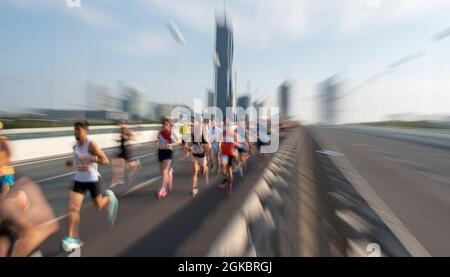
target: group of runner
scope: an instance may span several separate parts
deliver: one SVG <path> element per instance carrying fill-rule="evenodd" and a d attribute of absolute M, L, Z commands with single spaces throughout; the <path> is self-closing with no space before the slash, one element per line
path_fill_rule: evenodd
<path fill-rule="evenodd" d="M 253 150 L 253 145 L 250 140 L 249 131 L 249 125 L 248 121 L 243 120 L 235 124 L 228 120 L 220 122 L 217 120 L 205 120 L 192 118 L 190 124 L 182 124 L 178 131 L 181 136 L 181 140 L 177 137 L 173 122 L 170 118 L 163 119 L 163 128 L 158 135 L 160 143 L 159 156 L 159 160 L 162 168 L 161 173 L 163 177 L 163 183 L 157 195 L 159 199 L 165 197 L 172 187 L 173 171 L 167 163 L 171 164 L 172 160 L 172 154 L 167 155 L 167 145 L 175 146 L 181 143 L 184 149 L 184 155 L 183 159 L 188 158 L 190 153 L 192 156 L 192 195 L 196 196 L 199 190 L 198 185 L 198 178 L 199 172 L 205 179 L 205 183 L 209 185 L 209 172 L 216 173 L 224 175 L 218 187 L 225 189 L 231 195 L 233 178 L 233 172 L 238 170 L 243 178 L 244 176 L 244 170 L 248 159 Z"/>
<path fill-rule="evenodd" d="M 158 158 L 162 180 L 162 184 L 155 196 L 159 199 L 166 197 L 173 189 L 173 162 L 174 150 L 179 144 L 184 146 L 183 158 L 187 158 L 192 154 L 192 196 L 196 196 L 199 191 L 198 178 L 199 172 L 205 178 L 205 182 L 209 185 L 209 172 L 214 172 L 222 175 L 222 180 L 218 186 L 232 194 L 233 172 L 239 170 L 243 178 L 245 167 L 249 157 L 253 150 L 253 145 L 249 140 L 248 122 L 244 121 L 234 124 L 226 119 L 220 122 L 216 120 L 207 121 L 192 119 L 190 124 L 183 124 L 179 130 L 175 130 L 172 118 L 163 118 L 162 127 L 157 136 L 158 148 Z M 73 157 L 65 162 L 66 166 L 74 168 L 75 173 L 69 199 L 69 210 L 67 222 L 67 235 L 61 240 L 61 248 L 65 251 L 70 252 L 81 247 L 83 243 L 80 238 L 78 230 L 80 219 L 80 212 L 87 190 L 95 206 L 99 211 L 106 210 L 109 224 L 113 226 L 116 220 L 118 211 L 118 200 L 113 191 L 109 189 L 102 192 L 101 177 L 98 169 L 99 165 L 109 165 L 110 161 L 105 153 L 100 147 L 89 135 L 89 124 L 85 121 L 79 121 L 74 124 L 74 135 L 76 142 L 73 148 Z M 11 150 L 5 137 L 0 136 L 0 256 L 13 255 L 11 237 L 22 242 L 24 250 L 17 246 L 16 255 L 28 255 L 43 241 L 58 229 L 57 221 L 40 230 L 27 223 L 26 217 L 17 217 L 32 204 L 31 197 L 45 199 L 39 192 L 26 194 L 26 188 L 14 193 L 14 169 L 11 165 Z M 119 153 L 112 161 L 113 175 L 110 187 L 111 188 L 124 183 L 125 170 L 128 170 L 128 182 L 132 181 L 140 171 L 141 165 L 139 159 L 133 159 L 130 150 L 130 143 L 135 136 L 122 122 L 120 126 Z M 45 204 L 47 222 L 51 222 L 54 215 L 49 205 L 44 200 Z M 28 178 L 25 183 L 33 184 Z M 9 215 L 6 211 L 12 211 Z"/>

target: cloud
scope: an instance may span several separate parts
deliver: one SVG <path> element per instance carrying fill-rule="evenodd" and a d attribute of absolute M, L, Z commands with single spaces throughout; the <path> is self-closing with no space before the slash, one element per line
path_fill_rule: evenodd
<path fill-rule="evenodd" d="M 167 41 L 163 37 L 163 36 L 151 31 L 145 31 L 147 32 L 142 32 L 123 39 L 119 42 L 112 44 L 115 51 L 122 54 L 132 57 L 141 58 L 151 58 L 162 55 L 168 49 L 168 45 Z"/>
<path fill-rule="evenodd" d="M 297 41 L 306 37 L 345 37 L 398 24 L 412 22 L 426 16 L 432 15 L 438 11 L 450 9 L 450 1 L 442 0 L 379 0 L 380 7 L 372 7 L 369 0 L 341 0 L 337 1 L 323 0 L 310 1 L 306 0 L 234 0 L 226 2 L 226 8 L 232 19 L 236 38 L 236 43 L 248 46 L 265 45 L 275 40 L 290 41 Z M 214 16 L 216 11 L 223 11 L 224 1 L 206 0 L 141 0 L 145 6 L 153 11 L 157 10 L 161 13 L 182 23 L 184 27 L 205 33 L 214 34 Z"/>
<path fill-rule="evenodd" d="M 117 21 L 107 14 L 102 12 L 96 8 L 85 6 L 83 8 L 77 9 L 75 15 L 82 21 L 86 22 L 88 25 L 95 26 L 98 28 L 114 30 L 117 30 L 121 28 L 121 26 L 118 21 Z M 67 13 L 72 11 L 74 9 L 68 9 Z"/>
<path fill-rule="evenodd" d="M 67 0 L 4 0 L 3 4 L 5 4 L 21 10 L 37 13 L 44 11 L 51 11 L 67 16 L 74 17 L 83 22 L 91 26 L 95 26 L 96 28 L 116 30 L 122 28 L 118 21 L 108 14 L 91 5 L 94 2 L 90 2 L 83 0 L 81 0 L 81 7 L 77 8 L 69 8 L 66 1 Z"/>

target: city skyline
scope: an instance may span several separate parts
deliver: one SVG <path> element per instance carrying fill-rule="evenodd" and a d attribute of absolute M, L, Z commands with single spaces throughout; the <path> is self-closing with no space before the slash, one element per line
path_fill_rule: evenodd
<path fill-rule="evenodd" d="M 378 120 L 395 113 L 416 113 L 420 115 L 449 114 L 448 104 L 450 83 L 446 77 L 450 70 L 448 51 L 450 44 L 444 32 L 450 24 L 446 16 L 450 8 L 450 3 L 443 1 L 380 1 L 380 7 L 367 6 L 367 1 L 349 0 L 330 3 L 326 1 L 273 1 L 265 0 L 252 3 L 244 1 L 227 1 L 225 9 L 233 23 L 235 49 L 233 67 L 237 69 L 237 91 L 246 91 L 245 86 L 250 81 L 252 85 L 251 98 L 277 105 L 277 87 L 285 80 L 293 80 L 292 101 L 298 106 L 293 115 L 305 122 L 319 121 L 317 83 L 340 72 L 344 80 L 343 92 L 352 92 L 340 106 L 339 117 L 345 122 L 357 120 L 367 121 Z M 33 2 L 5 0 L 0 3 L 0 16 L 1 32 L 6 42 L 0 46 L 0 90 L 12 103 L 0 104 L 0 111 L 23 108 L 79 108 L 85 105 L 86 83 L 97 82 L 116 88 L 120 82 L 134 82 L 146 88 L 145 101 L 174 103 L 177 98 L 176 83 L 182 84 L 180 102 L 191 104 L 193 98 L 204 98 L 205 90 L 214 88 L 212 58 L 214 54 L 215 20 L 216 14 L 224 14 L 224 1 L 166 1 L 152 0 L 130 1 L 125 4 L 121 1 L 81 1 L 81 8 L 68 8 L 65 1 L 39 0 Z M 178 25 L 186 40 L 185 46 L 178 48 L 166 27 L 172 20 Z M 411 61 L 405 63 L 404 57 L 412 57 Z"/>

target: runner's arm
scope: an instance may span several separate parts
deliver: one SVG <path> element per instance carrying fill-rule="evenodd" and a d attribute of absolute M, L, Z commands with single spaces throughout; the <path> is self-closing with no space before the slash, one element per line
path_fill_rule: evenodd
<path fill-rule="evenodd" d="M 183 144 L 182 143 L 182 141 L 181 140 L 176 133 L 172 133 L 172 137 L 174 141 L 175 142 L 168 144 L 173 147 Z"/>
<path fill-rule="evenodd" d="M 6 155 L 3 155 L 2 160 L 0 160 L 0 166 L 3 166 L 9 164 L 11 160 L 10 161 L 11 155 L 11 150 L 9 146 L 9 144 L 6 138 L 2 137 L 0 137 L 0 148 L 4 150 L 2 151 L 5 151 Z"/>
<path fill-rule="evenodd" d="M 95 162 L 101 165 L 107 165 L 109 164 L 109 160 L 103 150 L 93 141 L 92 141 L 89 146 L 90 149 L 89 150 L 94 157 L 94 158 L 91 159 L 90 162 Z"/>

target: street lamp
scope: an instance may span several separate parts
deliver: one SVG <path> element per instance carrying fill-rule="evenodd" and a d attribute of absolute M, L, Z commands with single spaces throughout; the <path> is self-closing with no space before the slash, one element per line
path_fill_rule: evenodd
<path fill-rule="evenodd" d="M 185 45 L 185 40 L 183 35 L 176 24 L 171 20 L 170 21 L 168 27 L 170 33 L 174 39 L 178 46 L 178 52 L 177 73 L 177 88 L 178 104 L 180 104 L 180 77 L 181 57 L 181 47 Z"/>

